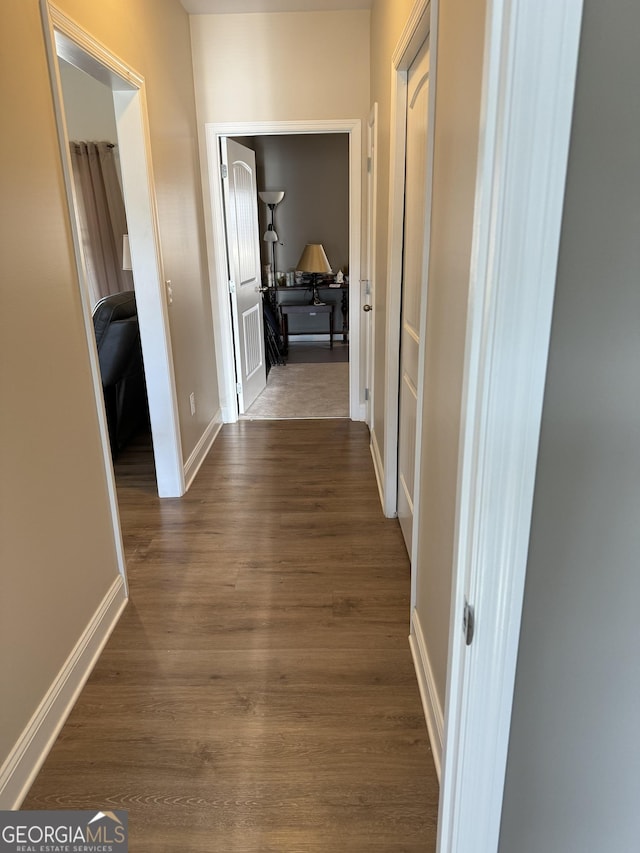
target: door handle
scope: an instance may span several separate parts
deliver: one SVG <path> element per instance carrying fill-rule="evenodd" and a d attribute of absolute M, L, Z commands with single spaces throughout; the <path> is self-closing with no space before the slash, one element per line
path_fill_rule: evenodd
<path fill-rule="evenodd" d="M 366 312 L 372 311 L 372 308 L 373 306 L 369 304 L 365 304 L 364 306 L 363 304 L 363 310 Z"/>

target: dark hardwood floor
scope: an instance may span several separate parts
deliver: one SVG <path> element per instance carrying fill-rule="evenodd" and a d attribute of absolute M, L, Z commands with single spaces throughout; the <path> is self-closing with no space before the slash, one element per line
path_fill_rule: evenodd
<path fill-rule="evenodd" d="M 188 494 L 181 500 L 158 500 L 151 472 L 151 455 L 144 442 L 124 453 L 117 464 L 118 490 L 132 598 L 22 808 L 121 808 L 129 810 L 130 850 L 206 853 L 426 853 L 435 849 L 438 787 L 407 639 L 409 612 L 409 566 L 398 524 L 382 515 L 364 426 L 346 420 L 242 422 L 224 427 Z"/>

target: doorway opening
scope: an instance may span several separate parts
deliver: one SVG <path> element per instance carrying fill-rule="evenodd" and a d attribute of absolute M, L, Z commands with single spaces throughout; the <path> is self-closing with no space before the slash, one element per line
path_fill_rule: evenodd
<path fill-rule="evenodd" d="M 255 151 L 258 192 L 258 238 L 263 288 L 263 301 L 266 360 L 266 387 L 240 417 L 251 419 L 349 418 L 349 139 L 346 133 L 268 135 L 234 140 Z M 312 273 L 307 270 L 309 258 L 324 268 L 322 272 Z M 306 246 L 323 247 L 310 257 L 305 256 Z M 278 203 L 270 207 L 269 202 L 279 198 Z"/>
<path fill-rule="evenodd" d="M 361 141 L 361 122 L 357 120 L 339 121 L 212 124 L 206 125 L 206 143 L 209 172 L 209 182 L 204 194 L 208 197 L 207 235 L 211 246 L 214 317 L 220 375 L 221 407 L 224 422 L 235 422 L 243 413 L 236 393 L 237 371 L 231 312 L 229 306 L 229 288 L 220 149 L 221 140 L 230 138 L 250 140 L 260 154 L 288 145 L 299 146 L 301 136 L 317 136 L 309 141 L 311 149 L 329 134 L 337 138 L 335 144 L 346 141 L 347 219 L 348 237 L 346 267 L 348 280 L 342 291 L 346 293 L 347 317 L 342 313 L 343 303 L 333 313 L 335 352 L 328 365 L 340 367 L 339 345 L 342 351 L 341 362 L 348 365 L 348 405 L 344 416 L 363 421 L 366 414 L 363 383 L 360 376 L 362 364 L 360 326 L 361 284 L 360 275 L 361 174 L 362 164 Z M 296 236 L 300 222 L 291 222 L 290 236 L 282 229 L 282 239 L 276 246 L 276 266 L 286 265 L 287 269 L 275 269 L 274 273 L 293 272 L 303 249 L 301 232 Z M 325 344 L 330 349 L 328 330 L 312 327 L 307 333 L 302 332 L 290 346 L 295 359 L 323 358 L 300 344 Z M 264 173 L 257 173 L 267 184 L 284 179 L 282 156 L 275 155 L 275 170 L 269 174 L 263 160 Z M 269 228 L 268 209 L 258 201 L 261 217 L 260 237 Z M 336 275 L 343 263 L 341 254 L 338 259 L 328 258 Z M 280 189 L 287 193 L 287 186 L 262 186 L 258 189 Z M 328 288 L 319 301 L 328 302 L 332 295 Z M 311 321 L 321 324 L 325 319 L 318 313 Z M 343 317 L 348 325 L 348 333 L 342 334 Z M 280 220 L 281 211 L 275 209 L 276 225 Z M 296 179 L 300 182 L 308 176 L 308 170 Z M 287 297 L 285 277 L 282 293 Z"/>
<path fill-rule="evenodd" d="M 116 130 L 122 185 L 134 279 L 138 285 L 135 290 L 158 493 L 162 497 L 180 497 L 186 490 L 177 409 L 174 374 L 151 172 L 144 80 L 53 6 L 43 1 L 42 11 L 64 176 L 76 257 L 86 335 L 101 432 L 115 528 L 119 531 L 110 445 L 104 405 L 102 384 L 94 333 L 91 302 L 86 284 L 86 259 L 76 217 L 77 203 L 69 150 L 69 136 L 65 111 L 65 96 L 60 69 L 62 62 L 105 86 L 111 94 Z"/>

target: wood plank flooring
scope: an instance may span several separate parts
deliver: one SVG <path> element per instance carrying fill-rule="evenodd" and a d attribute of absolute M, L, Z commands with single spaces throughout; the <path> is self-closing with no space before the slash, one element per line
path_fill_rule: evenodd
<path fill-rule="evenodd" d="M 424 853 L 435 850 L 438 786 L 407 640 L 409 611 L 409 567 L 398 523 L 382 516 L 364 426 L 345 420 L 244 422 L 225 426 L 189 492 L 182 500 L 158 500 L 150 471 L 150 452 L 129 450 L 117 464 L 119 498 L 132 598 L 22 808 L 123 808 L 129 811 L 130 850 L 206 853 Z"/>

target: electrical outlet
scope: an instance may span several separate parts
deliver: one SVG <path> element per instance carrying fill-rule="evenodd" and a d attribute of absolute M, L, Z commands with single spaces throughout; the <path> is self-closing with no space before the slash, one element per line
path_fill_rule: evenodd
<path fill-rule="evenodd" d="M 192 392 L 189 397 L 191 415 L 194 416 L 196 412 L 196 407 L 195 394 L 196 393 Z"/>

